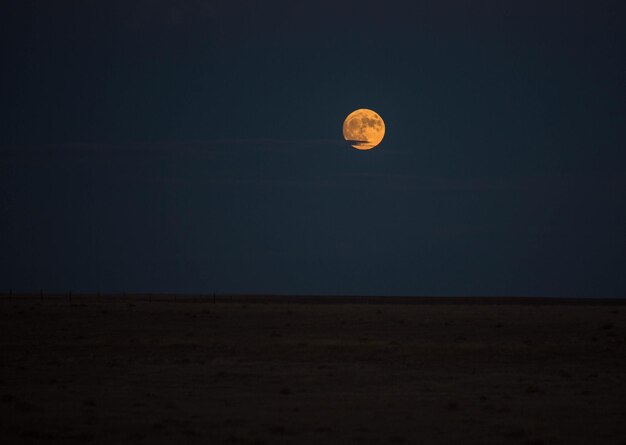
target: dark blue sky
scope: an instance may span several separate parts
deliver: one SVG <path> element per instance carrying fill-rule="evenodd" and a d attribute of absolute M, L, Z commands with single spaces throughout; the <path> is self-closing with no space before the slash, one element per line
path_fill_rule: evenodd
<path fill-rule="evenodd" d="M 415 1 L 409 6 L 393 2 L 140 1 L 22 1 L 0 7 L 0 210 L 0 287 L 27 290 L 214 292 L 435 295 L 626 296 L 626 13 L 620 1 Z M 381 146 L 368 152 L 357 151 L 342 142 L 341 125 L 347 113 L 362 107 L 375 109 L 387 123 L 387 134 Z"/>

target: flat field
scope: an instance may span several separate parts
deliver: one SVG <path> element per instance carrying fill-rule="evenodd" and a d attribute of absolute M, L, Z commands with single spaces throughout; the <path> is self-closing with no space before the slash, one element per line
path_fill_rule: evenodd
<path fill-rule="evenodd" d="M 3 443 L 231 443 L 252 444 L 295 443 L 554 444 L 626 444 L 626 304 L 557 302 L 493 299 L 414 300 L 415 304 L 400 299 L 264 298 L 246 297 L 214 299 L 82 296 L 66 297 L 13 296 L 0 298 L 0 434 Z"/>

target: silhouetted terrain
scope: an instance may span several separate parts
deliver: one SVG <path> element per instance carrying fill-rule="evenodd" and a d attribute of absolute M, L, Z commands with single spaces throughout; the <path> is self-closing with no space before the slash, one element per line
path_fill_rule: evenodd
<path fill-rule="evenodd" d="M 17 297 L 0 299 L 0 435 L 5 443 L 69 442 L 120 443 L 291 443 L 626 444 L 625 402 L 626 398 L 626 307 L 619 302 L 579 300 L 476 300 L 413 300 L 420 304 L 405 304 L 408 300 L 325 298 L 250 297 L 193 299 L 172 299 L 140 297 Z"/>

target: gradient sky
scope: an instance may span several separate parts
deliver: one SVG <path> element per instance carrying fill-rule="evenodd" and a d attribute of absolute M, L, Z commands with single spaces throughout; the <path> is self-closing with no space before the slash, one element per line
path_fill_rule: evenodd
<path fill-rule="evenodd" d="M 626 296 L 626 10 L 621 1 L 420 1 L 408 2 L 342 1 L 151 1 L 20 1 L 0 6 L 0 291 L 15 290 L 296 293 L 301 294 Z M 384 118 L 388 130 L 381 146 L 365 153 L 351 148 L 342 141 L 342 120 L 356 108 L 372 108 Z"/>

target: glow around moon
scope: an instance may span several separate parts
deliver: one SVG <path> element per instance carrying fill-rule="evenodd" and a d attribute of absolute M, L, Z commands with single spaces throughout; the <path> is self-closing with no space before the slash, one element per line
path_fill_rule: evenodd
<path fill-rule="evenodd" d="M 349 114 L 346 118 L 343 124 L 343 135 L 345 140 L 353 147 L 359 150 L 369 150 L 380 144 L 385 134 L 385 125 L 383 119 L 374 111 L 367 109 L 358 109 Z"/>

